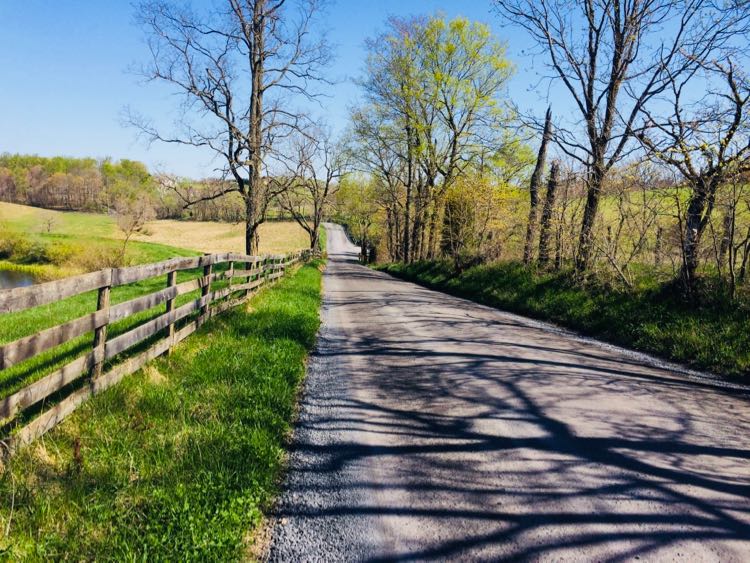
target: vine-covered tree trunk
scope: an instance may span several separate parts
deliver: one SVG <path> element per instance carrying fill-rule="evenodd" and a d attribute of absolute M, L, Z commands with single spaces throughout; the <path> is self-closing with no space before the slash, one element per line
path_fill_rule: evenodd
<path fill-rule="evenodd" d="M 530 205 L 523 259 L 525 264 L 530 264 L 532 259 L 533 247 L 537 224 L 537 211 L 539 198 L 538 194 L 546 161 L 547 146 L 551 136 L 551 107 L 548 107 L 545 119 L 545 123 L 541 143 L 538 154 L 535 168 L 530 179 Z"/>
<path fill-rule="evenodd" d="M 688 293 L 692 292 L 695 286 L 695 278 L 699 263 L 699 255 L 700 243 L 709 218 L 713 209 L 713 203 L 715 191 L 714 181 L 705 181 L 701 179 L 692 194 L 687 208 L 685 220 L 685 230 L 683 238 L 683 262 L 680 274 L 680 279 L 685 289 Z"/>
<path fill-rule="evenodd" d="M 541 267 L 545 267 L 549 260 L 549 244 L 551 224 L 559 178 L 559 162 L 552 162 L 550 173 L 541 220 L 539 243 L 539 253 L 538 262 Z"/>

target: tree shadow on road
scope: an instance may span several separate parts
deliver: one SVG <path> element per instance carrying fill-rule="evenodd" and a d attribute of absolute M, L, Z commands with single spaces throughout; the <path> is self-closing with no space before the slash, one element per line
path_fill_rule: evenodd
<path fill-rule="evenodd" d="M 440 530 L 399 530 L 400 537 L 413 537 L 413 543 L 393 543 L 386 553 L 368 553 L 371 560 L 470 558 L 475 559 L 577 558 L 619 560 L 658 555 L 700 544 L 722 545 L 750 554 L 750 405 L 747 392 L 729 390 L 709 381 L 693 381 L 605 349 L 593 348 L 514 318 L 477 319 L 463 302 L 412 285 L 387 297 L 347 291 L 328 293 L 326 307 L 366 315 L 356 334 L 333 330 L 323 336 L 315 358 L 317 383 L 308 393 L 294 444 L 293 469 L 279 516 L 300 521 L 355 521 L 374 534 L 386 534 L 409 519 Z M 336 275 L 383 278 L 360 267 L 341 263 Z M 388 309 L 399 311 L 403 318 L 397 324 Z"/>

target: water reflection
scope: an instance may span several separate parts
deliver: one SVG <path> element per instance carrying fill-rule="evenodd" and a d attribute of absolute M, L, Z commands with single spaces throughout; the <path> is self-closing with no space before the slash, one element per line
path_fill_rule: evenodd
<path fill-rule="evenodd" d="M 35 279 L 30 275 L 26 273 L 8 270 L 4 270 L 0 269 L 0 289 L 6 289 L 29 286 L 35 284 Z"/>

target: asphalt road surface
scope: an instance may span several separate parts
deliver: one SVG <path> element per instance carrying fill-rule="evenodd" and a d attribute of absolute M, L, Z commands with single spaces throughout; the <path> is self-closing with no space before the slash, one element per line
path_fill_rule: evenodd
<path fill-rule="evenodd" d="M 620 561 L 629 560 L 750 561 L 750 394 L 741 388 L 729 388 L 709 378 L 693 377 L 640 356 L 570 335 L 545 325 L 403 282 L 356 264 L 356 251 L 338 226 L 328 226 L 329 265 L 324 277 L 323 329 L 310 365 L 283 494 L 279 501 L 268 558 L 281 561 L 491 560 Z"/>

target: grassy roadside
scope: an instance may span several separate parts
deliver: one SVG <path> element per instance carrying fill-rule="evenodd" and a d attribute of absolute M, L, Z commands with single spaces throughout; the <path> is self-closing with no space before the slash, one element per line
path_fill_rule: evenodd
<path fill-rule="evenodd" d="M 391 264 L 379 268 L 404 279 L 495 307 L 554 322 L 588 335 L 730 377 L 750 381 L 750 307 L 747 303 L 733 306 L 720 302 L 697 304 L 687 304 L 669 290 L 652 286 L 625 293 L 595 283 L 584 286 L 573 283 L 568 273 L 533 273 L 519 263 L 498 263 L 473 267 L 457 275 L 449 263 L 441 262 L 421 262 L 409 265 Z"/>
<path fill-rule="evenodd" d="M 327 253 L 327 232 L 325 227 L 321 225 L 319 233 L 319 243 L 320 249 L 322 253 Z"/>
<path fill-rule="evenodd" d="M 64 423 L 17 456 L 0 474 L 0 498 L 11 500 L 0 504 L 0 555 L 11 559 L 132 560 L 166 560 L 179 555 L 179 560 L 232 560 L 240 558 L 276 489 L 276 481 L 282 464 L 284 440 L 290 430 L 297 390 L 304 373 L 305 357 L 313 344 L 319 323 L 320 262 L 310 263 L 245 305 L 214 319 L 176 348 L 171 356 L 159 359 L 88 403 Z"/>

